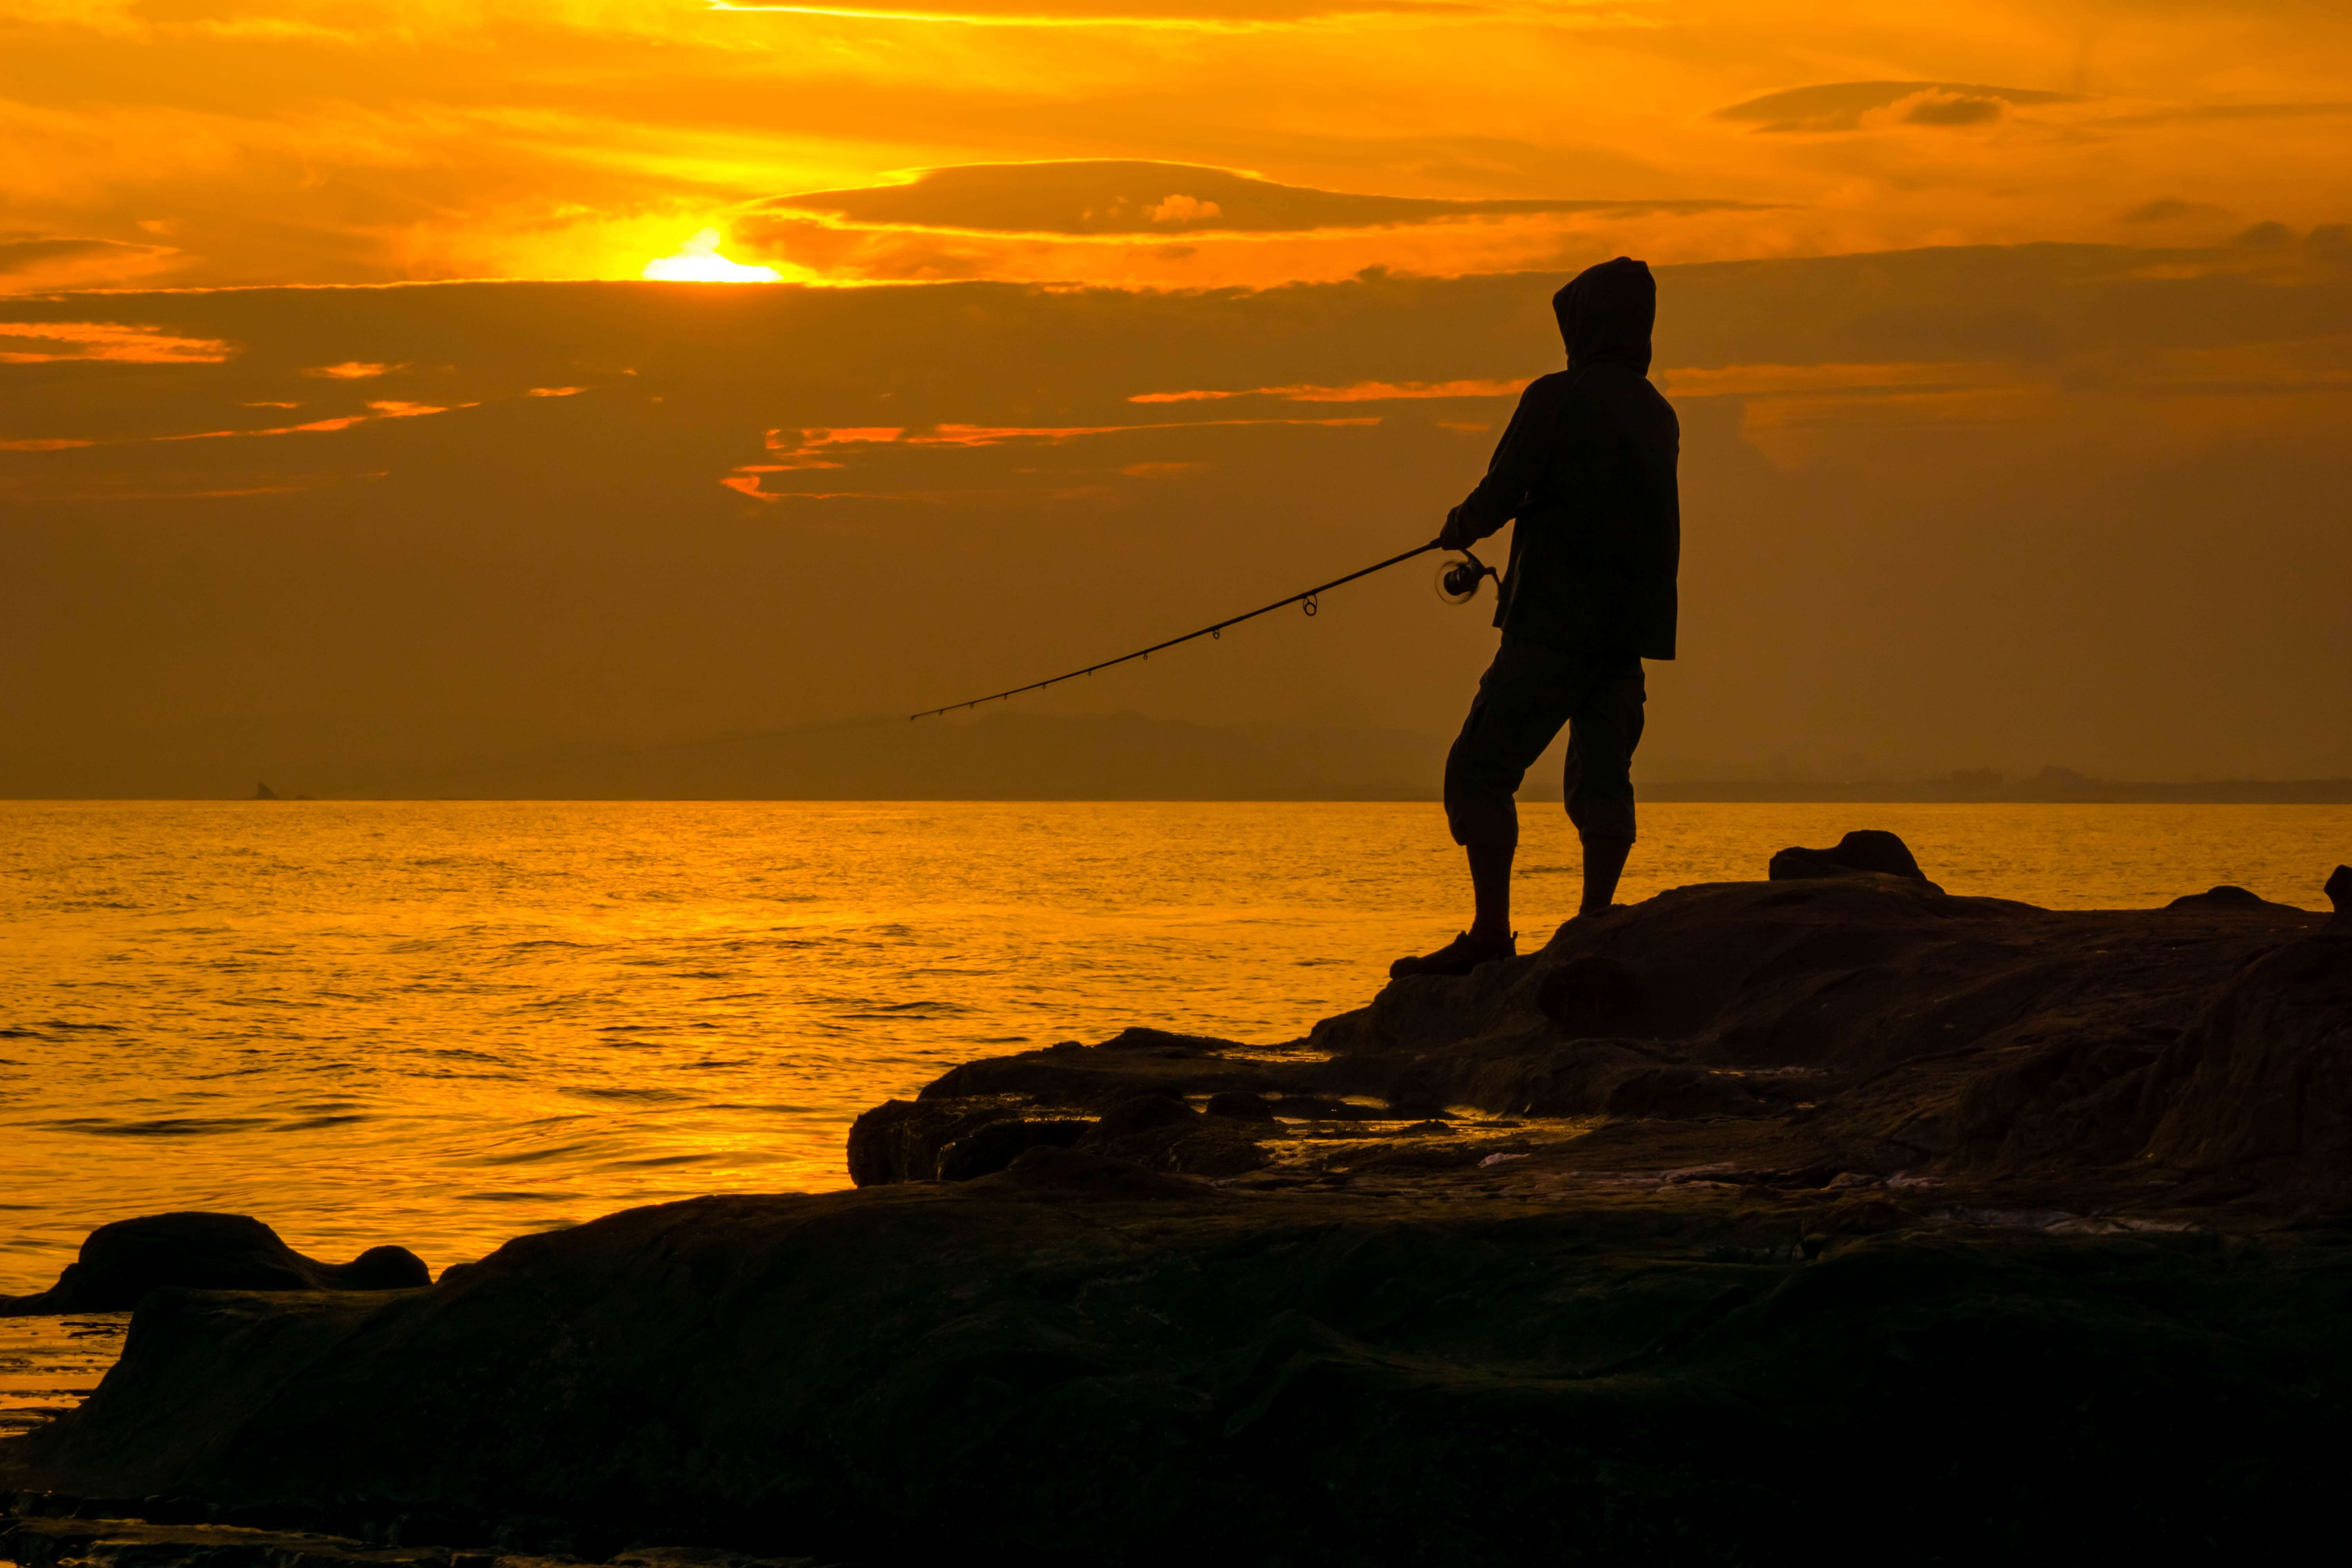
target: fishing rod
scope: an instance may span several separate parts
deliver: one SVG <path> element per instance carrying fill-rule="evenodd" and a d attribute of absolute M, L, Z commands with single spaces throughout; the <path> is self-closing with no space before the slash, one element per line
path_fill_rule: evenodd
<path fill-rule="evenodd" d="M 1318 613 L 1318 595 L 1445 546 L 1434 540 L 1377 563 L 1251 611 L 1150 647 L 1081 668 L 982 698 L 909 714 L 910 721 L 1003 700 L 1132 661 L 1203 637 L 1220 637 L 1223 630 L 1294 604 L 1301 604 L 1309 617 Z M 1464 561 L 1447 563 L 1439 574 L 1436 585 L 1440 597 L 1453 604 L 1463 604 L 1475 596 L 1484 578 L 1497 574 L 1466 548 L 1463 549 Z"/>

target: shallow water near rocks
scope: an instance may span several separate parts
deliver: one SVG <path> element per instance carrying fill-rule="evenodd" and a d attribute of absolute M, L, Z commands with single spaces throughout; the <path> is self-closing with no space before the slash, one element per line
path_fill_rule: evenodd
<path fill-rule="evenodd" d="M 437 1270 L 519 1236 L 635 1205 L 713 1193 L 845 1186 L 842 1140 L 852 1117 L 967 1059 L 1147 1024 L 1275 1044 L 1371 996 L 1394 953 L 1442 942 L 1465 920 L 1458 859 L 1431 804 L 709 803 L 10 803 L 0 805 L 0 1293 L 44 1288 L 99 1223 L 182 1207 L 253 1213 L 303 1251 L 339 1262 L 381 1241 L 411 1246 Z M 1772 850 L 1869 826 L 1898 831 L 1947 889 L 2069 908 L 2144 908 L 2225 881 L 2314 910 L 2327 869 L 2352 856 L 2352 806 L 1648 805 L 1624 900 L 1693 882 L 1759 878 Z M 1575 841 L 1556 805 L 1527 809 L 1518 922 L 1524 949 L 1541 943 L 1577 899 Z"/>

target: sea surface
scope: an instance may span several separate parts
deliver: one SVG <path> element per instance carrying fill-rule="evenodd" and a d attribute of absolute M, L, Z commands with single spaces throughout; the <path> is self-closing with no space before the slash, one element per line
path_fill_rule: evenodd
<path fill-rule="evenodd" d="M 436 1270 L 522 1234 L 700 1193 L 839 1188 L 849 1121 L 963 1060 L 1145 1024 L 1275 1044 L 1371 996 L 1393 954 L 1445 941 L 1466 919 L 1459 863 L 1436 806 L 1423 804 L 0 803 L 0 1293 L 46 1287 L 94 1226 L 130 1215 L 194 1207 L 255 1214 L 300 1250 L 338 1262 L 383 1241 L 410 1246 Z M 1771 851 L 1868 826 L 1897 830 L 1948 889 L 2070 908 L 2145 908 L 2224 881 L 2315 910 L 2327 869 L 2352 856 L 2352 806 L 1666 805 L 1647 805 L 1624 899 L 1689 883 L 1761 877 Z M 1528 808 L 1517 915 L 1523 949 L 1539 944 L 1577 900 L 1576 846 L 1557 806 Z"/>

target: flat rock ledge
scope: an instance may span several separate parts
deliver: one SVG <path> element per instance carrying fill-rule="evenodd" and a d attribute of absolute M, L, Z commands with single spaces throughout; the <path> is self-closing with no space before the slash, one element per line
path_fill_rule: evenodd
<path fill-rule="evenodd" d="M 2168 1552 L 2185 1540 L 2273 1555 L 2333 1522 L 2352 1364 L 2352 920 L 2227 896 L 2142 911 L 2058 911 L 1946 894 L 1879 836 L 1774 858 L 1772 880 L 1690 888 L 1562 928 L 1538 952 L 1457 979 L 1407 980 L 1286 1047 L 1251 1047 L 1153 1029 L 967 1064 L 860 1119 L 847 1152 L 856 1191 L 667 1204 L 515 1242 L 424 1289 L 151 1291 L 138 1304 L 121 1362 L 82 1407 L 0 1447 L 0 1471 L 40 1539 L 25 1563 L 169 1568 L 196 1560 L 100 1547 L 53 1516 L 110 1510 L 150 1529 L 323 1531 L 347 1558 L 431 1540 L 441 1555 L 367 1559 L 476 1568 L 535 1553 L 655 1568 L 652 1552 L 864 1564 L 970 1556 L 1045 1563 L 1740 1563 L 1851 1555 L 1922 1563 Z"/>

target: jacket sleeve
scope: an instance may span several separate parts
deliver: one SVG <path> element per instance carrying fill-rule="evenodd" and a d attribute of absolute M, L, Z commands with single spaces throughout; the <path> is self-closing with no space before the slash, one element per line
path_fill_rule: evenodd
<path fill-rule="evenodd" d="M 1559 376 L 1546 376 L 1528 384 L 1492 457 L 1487 473 L 1459 508 L 1471 541 L 1485 539 L 1517 515 L 1528 502 L 1553 451 Z"/>

